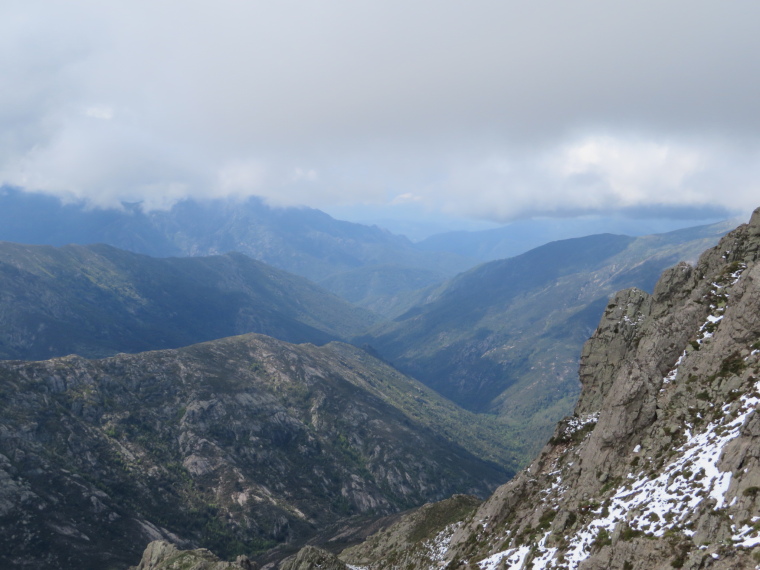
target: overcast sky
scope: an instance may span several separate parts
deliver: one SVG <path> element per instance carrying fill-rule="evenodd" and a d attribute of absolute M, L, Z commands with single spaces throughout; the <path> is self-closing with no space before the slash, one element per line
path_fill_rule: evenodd
<path fill-rule="evenodd" d="M 263 196 L 273 203 L 348 210 L 372 207 L 385 215 L 412 210 L 501 223 L 533 216 L 621 215 L 703 218 L 742 213 L 760 204 L 760 1 L 649 1 L 363 0 L 71 1 L 3 0 L 0 11 L 0 182 L 105 206 L 142 199 L 148 208 L 167 207 L 183 197 Z"/>

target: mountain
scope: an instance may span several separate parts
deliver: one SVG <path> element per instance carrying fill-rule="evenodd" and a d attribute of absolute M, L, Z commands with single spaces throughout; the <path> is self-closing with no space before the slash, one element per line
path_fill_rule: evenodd
<path fill-rule="evenodd" d="M 157 259 L 120 250 L 105 245 L 53 247 L 0 243 L 0 358 L 41 359 L 73 353 L 92 357 L 180 346 L 247 332 L 260 332 L 288 341 L 320 344 L 357 335 L 377 319 L 369 312 L 353 307 L 304 279 L 236 253 L 210 257 Z"/>
<path fill-rule="evenodd" d="M 347 280 L 355 286 L 363 282 L 362 272 L 370 268 L 398 285 L 411 278 L 411 286 L 416 288 L 438 282 L 474 265 L 477 261 L 453 253 L 420 251 L 408 239 L 379 228 L 337 220 L 318 210 L 307 208 L 272 208 L 256 197 L 242 201 L 226 200 L 182 201 L 167 211 L 144 212 L 140 204 L 124 204 L 122 209 L 87 209 L 81 204 L 62 204 L 58 198 L 7 188 L 0 188 L 0 240 L 23 243 L 49 245 L 104 243 L 123 249 L 156 257 L 214 255 L 235 251 L 317 282 L 342 274 L 334 292 L 341 294 Z M 370 287 L 363 293 L 353 292 L 354 301 L 366 297 L 372 298 L 378 293 Z"/>
<path fill-rule="evenodd" d="M 626 234 L 636 236 L 667 233 L 675 230 L 672 221 L 645 220 L 629 218 L 611 218 L 589 219 L 579 218 L 577 219 L 565 219 L 560 222 L 554 219 L 541 219 L 519 220 L 501 227 L 478 231 L 454 231 L 435 234 L 416 243 L 416 247 L 424 251 L 437 252 L 448 252 L 483 261 L 491 261 L 516 256 L 549 242 L 604 233 Z M 731 228 L 740 221 L 730 220 Z"/>
<path fill-rule="evenodd" d="M 460 409 L 361 350 L 344 344 L 294 345 L 259 335 L 243 335 L 182 348 L 92 360 L 71 356 L 39 362 L 0 361 L 0 567 L 33 568 L 121 569 L 138 562 L 147 542 L 164 539 L 182 548 L 210 548 L 224 557 L 253 556 L 280 544 L 282 557 L 332 527 L 359 527 L 376 517 L 463 492 L 485 496 L 512 475 L 498 427 Z M 485 460 L 493 452 L 503 455 Z"/>
<path fill-rule="evenodd" d="M 634 286 L 650 291 L 661 271 L 682 259 L 694 259 L 728 230 L 723 223 L 639 238 L 606 234 L 553 242 L 513 258 L 483 264 L 419 295 L 422 300 L 391 322 L 381 324 L 355 341 L 371 345 L 384 359 L 469 410 L 500 414 L 529 444 L 540 445 L 550 436 L 554 423 L 570 411 L 578 395 L 577 361 L 583 342 L 592 333 L 612 293 L 620 288 Z"/>
<path fill-rule="evenodd" d="M 760 304 L 760 208 L 748 223 L 736 229 L 703 255 L 695 267 L 682 263 L 664 272 L 651 295 L 637 288 L 620 291 L 609 303 L 594 334 L 584 346 L 581 359 L 582 392 L 573 414 L 557 424 L 553 437 L 530 466 L 500 488 L 473 513 L 451 517 L 454 506 L 423 509 L 369 539 L 365 544 L 343 551 L 333 568 L 371 570 L 448 568 L 478 568 L 482 570 L 577 569 L 666 570 L 674 568 L 728 570 L 756 568 L 760 560 Z M 312 570 L 315 565 L 301 564 L 296 570 Z"/>

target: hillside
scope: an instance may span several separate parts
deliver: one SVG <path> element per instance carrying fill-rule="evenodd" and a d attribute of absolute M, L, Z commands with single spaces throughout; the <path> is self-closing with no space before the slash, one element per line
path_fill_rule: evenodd
<path fill-rule="evenodd" d="M 608 304 L 597 330 L 584 347 L 581 362 L 582 392 L 573 415 L 559 423 L 550 442 L 532 464 L 500 489 L 475 512 L 447 525 L 427 523 L 428 532 L 413 539 L 400 523 L 359 547 L 345 551 L 341 556 L 353 569 L 376 570 L 403 567 L 410 570 L 440 567 L 488 570 L 575 569 L 667 570 L 674 568 L 729 570 L 756 568 L 760 562 L 760 414 L 760 208 L 748 224 L 737 228 L 701 257 L 696 267 L 681 263 L 663 274 L 651 295 L 636 288 L 622 291 Z M 314 566 L 302 565 L 297 570 L 308 570 Z"/>
<path fill-rule="evenodd" d="M 170 350 L 92 360 L 74 356 L 40 362 L 0 361 L 0 567 L 33 568 L 122 569 L 137 563 L 147 542 L 161 538 L 184 548 L 208 547 L 225 557 L 259 554 L 281 544 L 283 555 L 336 524 L 358 527 L 379 516 L 463 492 L 485 496 L 512 475 L 503 456 L 487 462 L 483 457 L 505 447 L 496 428 L 440 399 L 436 394 L 356 348 L 337 343 L 324 346 L 292 345 L 261 335 L 246 335 Z"/>
<path fill-rule="evenodd" d="M 500 414 L 517 430 L 540 446 L 549 436 L 557 420 L 570 412 L 579 392 L 577 370 L 578 354 L 603 312 L 610 295 L 620 288 L 634 286 L 650 291 L 662 270 L 678 261 L 695 258 L 729 229 L 721 224 L 657 235 L 640 237 L 601 235 L 553 242 L 516 257 L 484 264 L 424 293 L 422 301 L 389 323 L 382 323 L 356 341 L 369 344 L 398 368 L 468 409 Z"/>
<path fill-rule="evenodd" d="M 100 357 L 117 353 L 179 347 L 202 341 L 249 332 L 263 333 L 292 342 L 311 342 L 319 344 L 356 335 L 376 320 L 369 312 L 355 308 L 304 279 L 238 254 L 211 257 L 157 259 L 120 250 L 105 245 L 52 247 L 0 243 L 0 358 L 41 359 L 74 353 L 89 357 Z"/>

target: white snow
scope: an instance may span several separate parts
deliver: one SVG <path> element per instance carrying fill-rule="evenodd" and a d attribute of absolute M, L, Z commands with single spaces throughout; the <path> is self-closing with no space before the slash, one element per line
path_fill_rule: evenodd
<path fill-rule="evenodd" d="M 482 570 L 496 570 L 503 559 L 508 564 L 507 568 L 513 568 L 517 569 L 522 568 L 526 558 L 530 552 L 530 546 L 524 545 L 515 549 L 511 549 L 497 553 L 479 562 L 478 565 Z"/>
<path fill-rule="evenodd" d="M 427 550 L 427 554 L 433 562 L 440 563 L 439 566 L 443 563 L 452 538 L 456 530 L 460 528 L 463 523 L 459 522 L 448 525 L 433 538 L 424 542 L 422 547 Z"/>
<path fill-rule="evenodd" d="M 667 384 L 675 380 L 677 375 L 678 369 L 680 365 L 683 361 L 686 356 L 687 352 L 685 349 L 676 362 L 674 367 L 663 379 L 663 384 Z"/>
<path fill-rule="evenodd" d="M 760 405 L 760 399 L 750 390 L 737 403 L 732 413 L 732 404 L 723 405 L 723 417 L 709 424 L 697 433 L 695 426 L 687 426 L 684 432 L 687 441 L 675 450 L 675 457 L 661 469 L 657 477 L 651 479 L 644 465 L 639 473 L 632 474 L 605 505 L 592 512 L 598 516 L 570 537 L 570 546 L 565 554 L 565 568 L 572 570 L 590 555 L 591 546 L 602 530 L 611 535 L 619 521 L 626 521 L 630 528 L 661 538 L 668 529 L 676 528 L 690 537 L 694 532 L 684 527 L 696 506 L 707 497 L 715 499 L 717 510 L 726 506 L 726 496 L 732 477 L 731 473 L 720 471 L 718 463 L 725 446 L 739 435 L 740 429 L 749 415 Z M 480 570 L 494 570 L 504 561 L 504 567 L 517 570 L 523 567 L 530 548 L 524 545 L 492 555 L 479 563 Z M 732 526 L 733 542 L 738 546 L 760 546 L 760 532 L 753 521 L 753 525 Z M 530 569 L 535 570 L 550 568 L 558 550 L 544 546 L 548 533 L 536 545 Z M 551 489 L 561 489 L 561 477 L 558 469 L 548 475 L 556 476 Z M 755 390 L 760 390 L 760 380 L 755 384 Z M 633 452 L 640 453 L 640 445 Z"/>
<path fill-rule="evenodd" d="M 573 561 L 569 568 L 576 568 L 578 563 L 587 557 L 590 545 L 601 529 L 606 529 L 610 534 L 619 520 L 626 520 L 632 529 L 647 532 L 659 537 L 669 529 L 683 524 L 696 506 L 707 496 L 716 500 L 716 508 L 722 508 L 725 504 L 726 495 L 731 479 L 731 473 L 719 471 L 717 465 L 724 447 L 739 435 L 739 430 L 748 416 L 760 403 L 760 398 L 746 394 L 741 400 L 736 414 L 729 421 L 725 418 L 709 424 L 703 432 L 692 436 L 691 430 L 686 431 L 687 441 L 676 450 L 677 457 L 662 469 L 658 477 L 651 479 L 643 471 L 636 480 L 627 482 L 611 499 L 607 515 L 593 520 L 573 538 L 567 559 Z M 760 537 L 753 526 L 734 531 L 736 541 L 743 545 L 760 544 Z M 728 414 L 731 404 L 723 407 L 724 414 Z M 755 386 L 756 391 L 760 386 L 759 381 Z M 688 529 L 681 529 L 688 535 Z"/>

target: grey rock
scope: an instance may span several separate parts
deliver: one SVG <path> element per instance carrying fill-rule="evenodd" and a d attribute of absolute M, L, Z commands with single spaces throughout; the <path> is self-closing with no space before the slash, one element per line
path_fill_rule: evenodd
<path fill-rule="evenodd" d="M 294 556 L 282 562 L 279 566 L 279 570 L 348 570 L 348 566 L 344 563 L 336 556 L 322 549 L 312 546 L 307 546 L 302 549 Z"/>
<path fill-rule="evenodd" d="M 164 541 L 154 541 L 148 545 L 139 564 L 130 570 L 258 570 L 258 565 L 254 564 L 246 556 L 239 556 L 235 562 L 224 562 L 206 549 L 200 549 L 185 551 L 179 550 L 173 545 Z"/>

